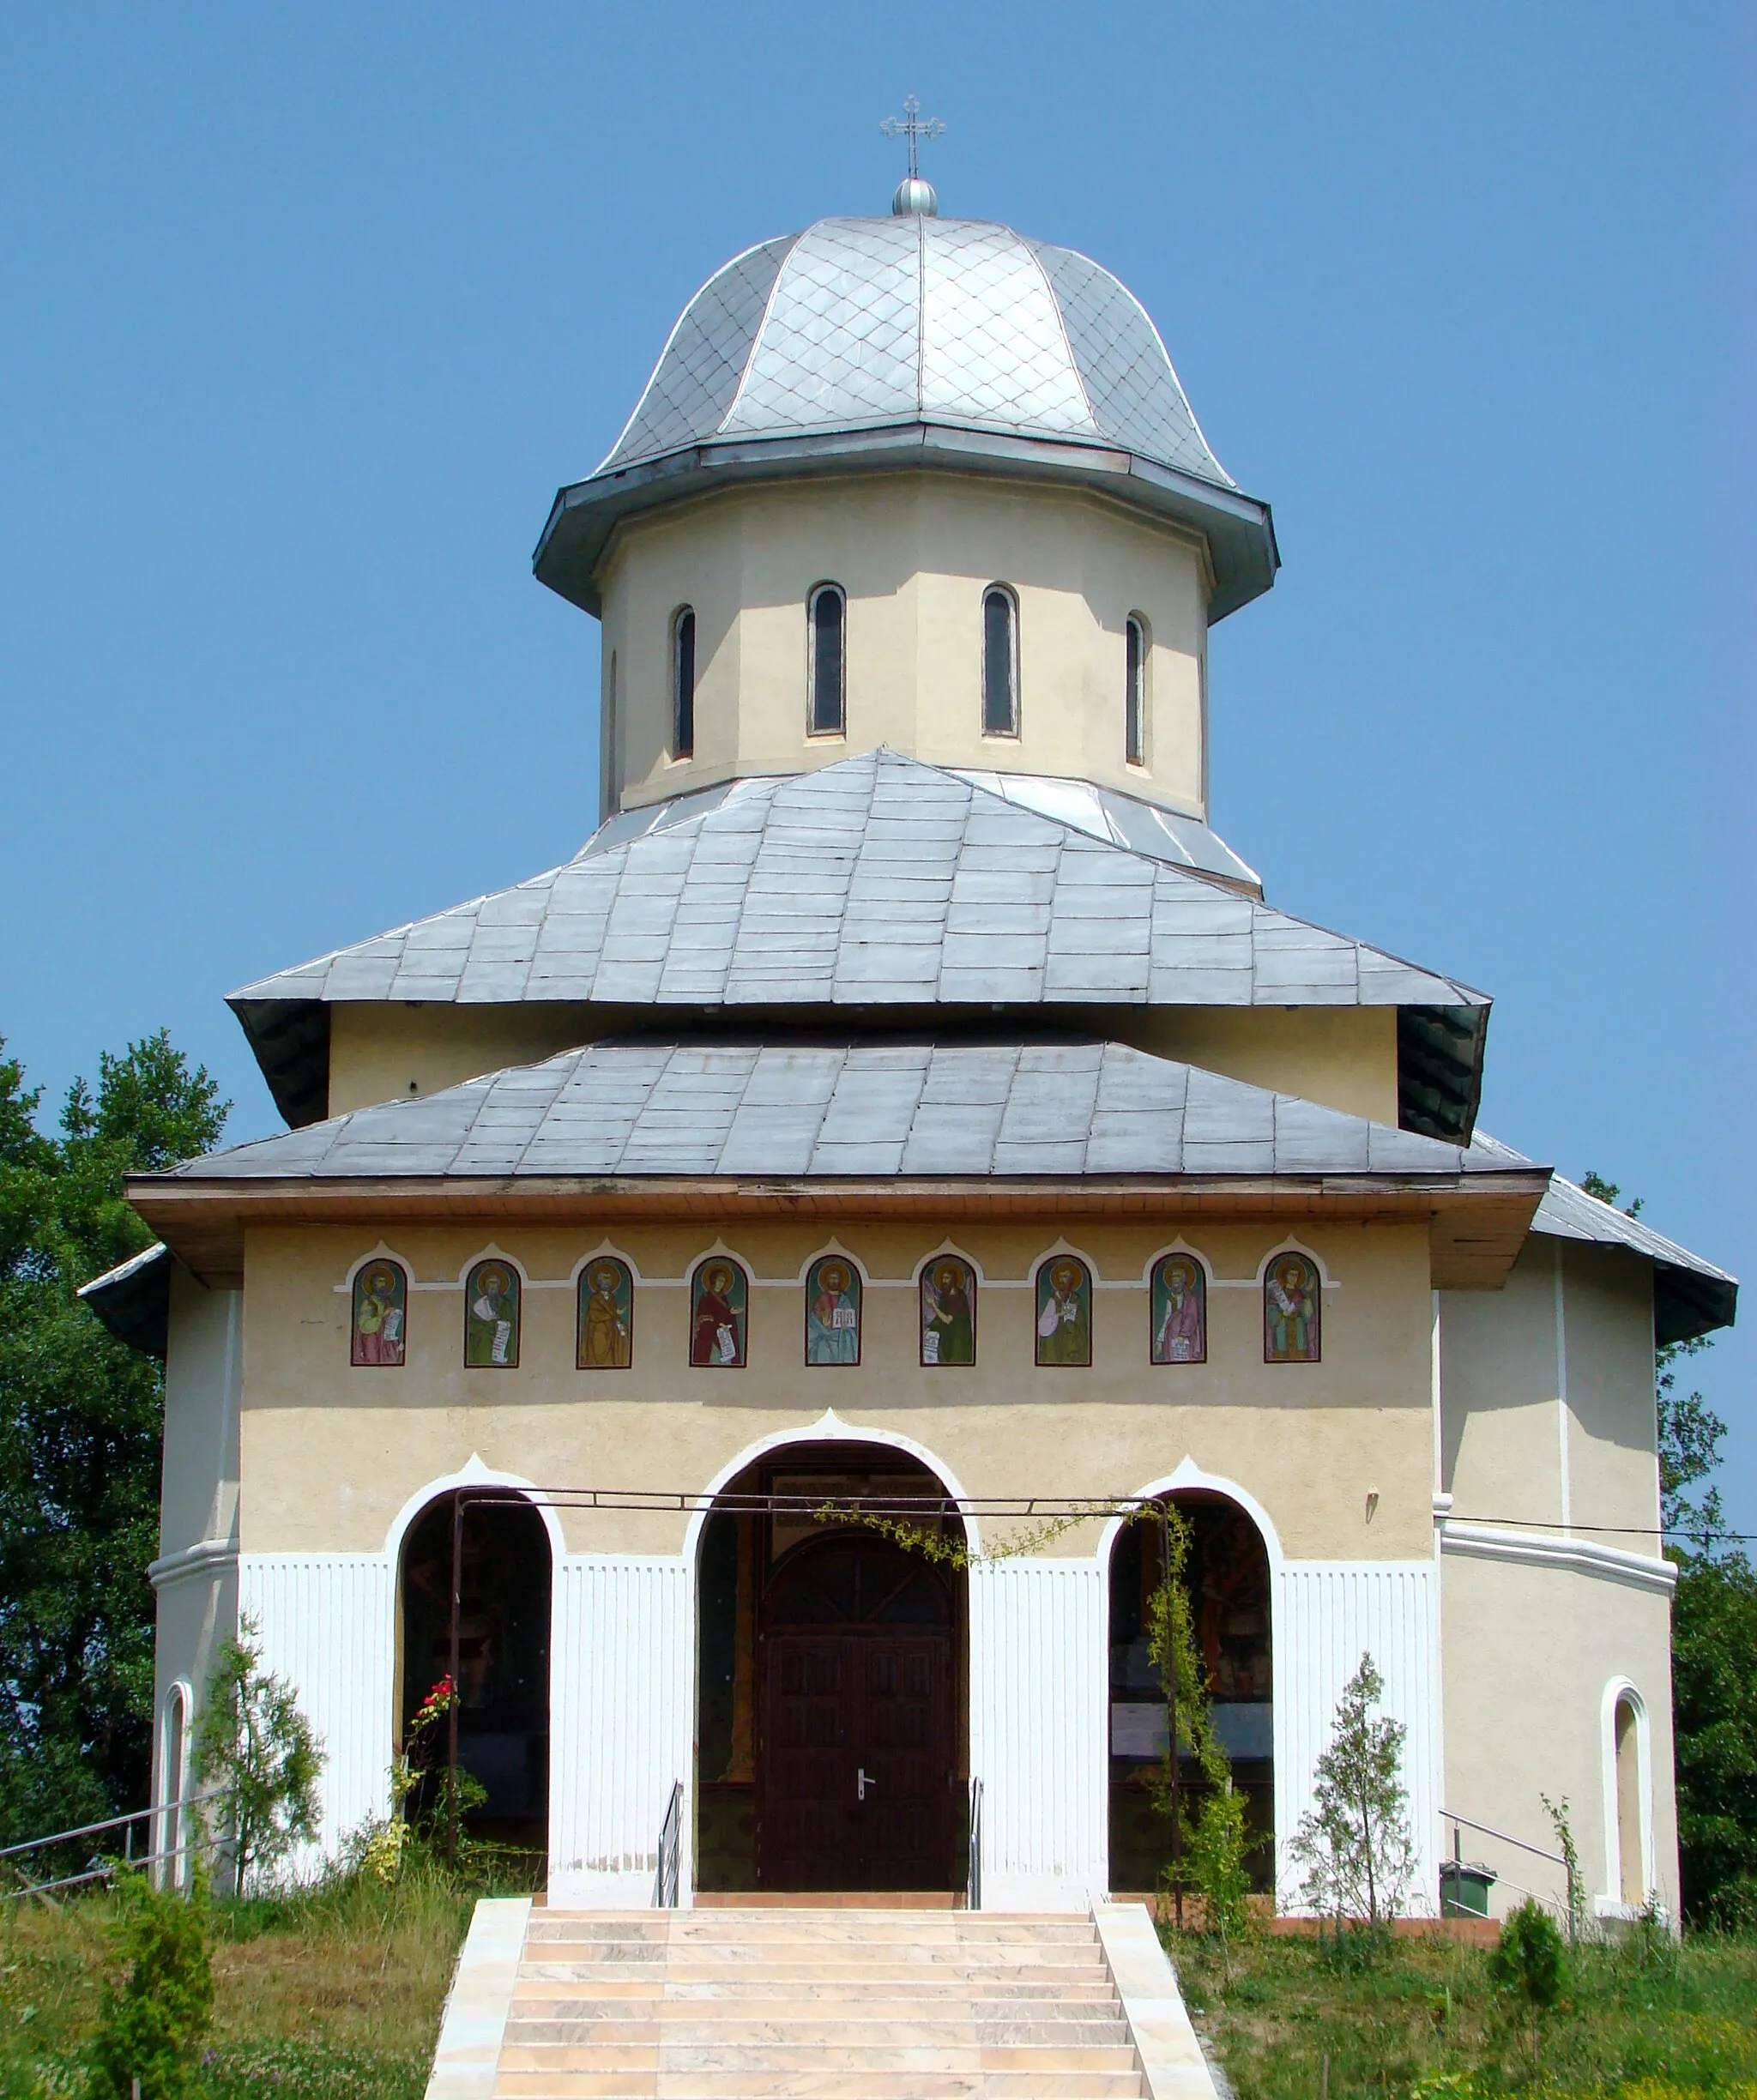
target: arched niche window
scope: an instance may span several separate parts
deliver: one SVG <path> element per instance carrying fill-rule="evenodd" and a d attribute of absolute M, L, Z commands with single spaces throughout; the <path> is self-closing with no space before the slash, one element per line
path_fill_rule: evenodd
<path fill-rule="evenodd" d="M 1126 623 L 1125 741 L 1126 763 L 1139 766 L 1145 766 L 1147 636 L 1145 624 L 1139 614 L 1131 614 Z"/>
<path fill-rule="evenodd" d="M 1005 585 L 994 584 L 986 591 L 983 600 L 982 729 L 984 735 L 1016 737 L 1019 734 L 1017 609 L 1014 595 Z"/>
<path fill-rule="evenodd" d="M 838 737 L 846 733 L 846 600 L 841 587 L 827 582 L 814 588 L 808 600 L 809 710 L 808 733 L 813 736 Z"/>
<path fill-rule="evenodd" d="M 673 697 L 672 754 L 673 760 L 691 757 L 694 747 L 697 623 L 693 609 L 685 606 L 674 613 L 672 631 L 672 678 Z"/>

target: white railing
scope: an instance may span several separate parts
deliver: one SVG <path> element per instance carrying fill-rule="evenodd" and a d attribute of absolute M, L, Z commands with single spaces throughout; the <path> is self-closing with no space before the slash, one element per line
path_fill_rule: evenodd
<path fill-rule="evenodd" d="M 4 1869 L 17 1876 L 21 1886 L 0 1892 L 0 1902 L 49 1893 L 112 1878 L 118 1862 L 124 1867 L 159 1871 L 212 1844 L 211 1838 L 156 1850 L 148 1837 L 148 1849 L 137 1855 L 134 1849 L 134 1826 L 164 1819 L 163 1828 L 173 1833 L 182 1831 L 186 1812 L 197 1805 L 220 1798 L 224 1789 L 218 1789 L 174 1801 L 57 1831 L 0 1849 L 0 1862 L 15 1862 Z M 119 1829 L 124 1833 L 121 1851 L 94 1852 L 81 1872 L 42 1881 L 33 1880 L 21 1862 L 27 1856 Z"/>
<path fill-rule="evenodd" d="M 984 1782 L 979 1777 L 972 1777 L 969 1783 L 969 1839 L 966 1897 L 967 1910 L 980 1910 L 982 1904 L 982 1819 Z"/>

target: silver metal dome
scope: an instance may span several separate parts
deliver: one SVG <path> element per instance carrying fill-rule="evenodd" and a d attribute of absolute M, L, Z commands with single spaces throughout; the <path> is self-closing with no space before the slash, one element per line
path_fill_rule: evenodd
<path fill-rule="evenodd" d="M 893 196 L 891 210 L 894 216 L 918 214 L 937 217 L 939 209 L 936 191 L 932 184 L 918 176 L 906 176 L 898 185 Z"/>
<path fill-rule="evenodd" d="M 1116 278 L 1078 252 L 1032 241 L 997 223 L 929 217 L 915 210 L 892 218 L 824 219 L 799 235 L 768 242 L 722 267 L 686 307 L 631 418 L 599 474 L 717 438 L 757 438 L 811 431 L 847 431 L 921 419 L 1003 432 L 1114 445 L 1229 488 L 1235 486 L 1207 446 L 1151 319 Z"/>
<path fill-rule="evenodd" d="M 561 492 L 535 558 L 540 578 L 595 612 L 595 566 L 618 516 L 730 479 L 923 464 L 1096 484 L 1123 498 L 1195 526 L 1208 536 L 1216 574 L 1214 619 L 1268 588 L 1277 561 L 1267 506 L 1241 493 L 1207 444 L 1150 316 L 1117 278 L 1078 252 L 1032 240 L 997 222 L 937 218 L 915 205 L 890 218 L 831 218 L 749 250 L 719 269 L 688 304 L 617 444 L 589 480 Z"/>

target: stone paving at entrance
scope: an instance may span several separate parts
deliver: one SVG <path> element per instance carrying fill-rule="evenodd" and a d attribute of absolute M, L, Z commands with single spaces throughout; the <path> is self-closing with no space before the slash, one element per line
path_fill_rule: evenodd
<path fill-rule="evenodd" d="M 428 2091 L 430 2100 L 745 2100 L 746 2096 L 810 2096 L 816 2100 L 1212 2100 L 1213 2086 L 1146 1915 L 1138 1906 L 1104 1905 L 1096 1916 L 824 1908 L 599 1912 L 532 1910 L 486 1919 L 482 1905 L 462 1958 Z"/>

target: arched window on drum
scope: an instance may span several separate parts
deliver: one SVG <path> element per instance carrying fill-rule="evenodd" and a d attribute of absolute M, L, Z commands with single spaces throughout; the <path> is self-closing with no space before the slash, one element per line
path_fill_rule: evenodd
<path fill-rule="evenodd" d="M 846 732 L 846 599 L 842 588 L 834 582 L 824 582 L 813 588 L 808 602 L 809 734 L 813 737 L 842 737 Z"/>

